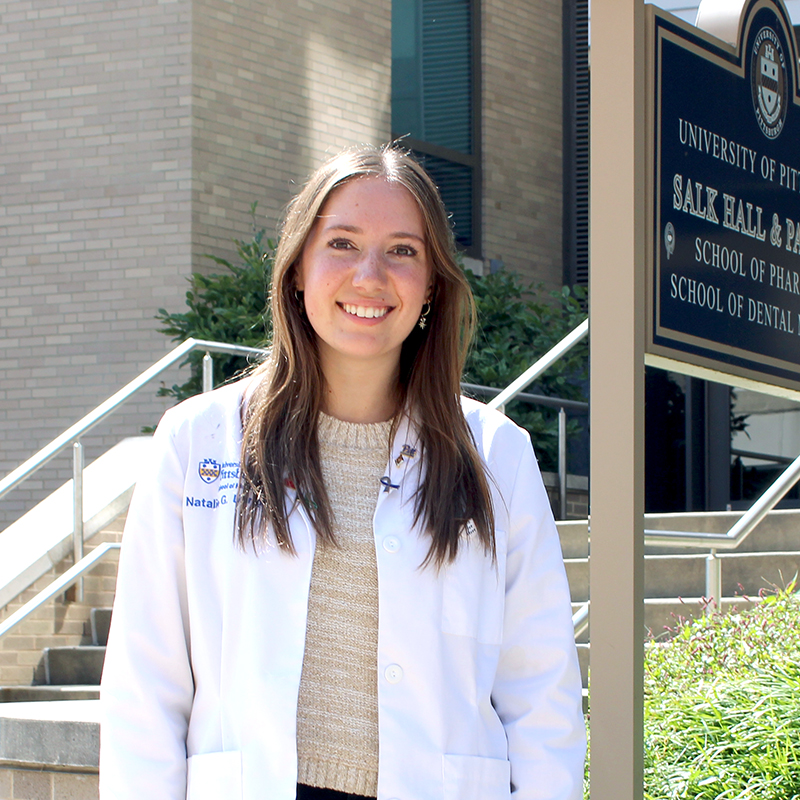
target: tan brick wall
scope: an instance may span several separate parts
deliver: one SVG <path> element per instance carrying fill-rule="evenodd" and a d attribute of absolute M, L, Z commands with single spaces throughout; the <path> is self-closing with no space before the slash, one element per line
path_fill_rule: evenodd
<path fill-rule="evenodd" d="M 25 685 L 44 682 L 41 662 L 43 649 L 47 647 L 72 646 L 91 643 L 89 613 L 91 608 L 112 607 L 115 589 L 118 554 L 111 552 L 84 579 L 84 603 L 64 602 L 63 597 L 47 602 L 0 640 L 0 686 Z M 0 609 L 0 622 L 9 617 L 73 564 L 69 557 L 37 581 L 10 604 Z M 124 519 L 123 515 L 85 544 L 87 554 L 102 542 L 121 542 Z"/>
<path fill-rule="evenodd" d="M 223 0 L 196 0 L 193 4 L 192 34 L 193 174 L 192 214 L 193 228 L 193 261 L 202 265 L 202 253 L 229 254 L 231 231 L 249 231 L 249 204 L 259 202 L 259 225 L 265 224 L 269 235 L 274 237 L 283 208 L 309 173 L 329 156 L 350 145 L 361 143 L 381 144 L 390 136 L 391 3 L 366 0 L 330 3 L 276 4 L 255 0 L 233 3 Z"/>
<path fill-rule="evenodd" d="M 188 0 L 124 2 L 41 0 L 0 0 L 3 34 L 0 49 L 0 83 L 2 87 L 0 177 L 2 196 L 0 258 L 0 475 L 11 469 L 161 356 L 169 346 L 152 317 L 159 306 L 180 304 L 190 266 L 190 25 Z M 154 399 L 154 386 L 87 442 L 90 459 L 122 435 L 130 435 L 160 417 L 166 402 Z M 51 489 L 69 475 L 68 460 L 0 504 L 0 527 L 44 489 Z"/>
<path fill-rule="evenodd" d="M 98 777 L 97 773 L 82 773 L 58 771 L 42 771 L 6 768 L 0 767 L 0 800 L 96 800 L 99 796 Z"/>
<path fill-rule="evenodd" d="M 390 4 L 358 0 L 345 4 L 278 5 L 257 0 L 144 0 L 134 3 L 0 0 L 0 79 L 6 104 L 0 111 L 3 145 L 0 157 L 1 223 L 5 232 L 0 244 L 0 475 L 5 474 L 166 352 L 170 345 L 152 317 L 159 307 L 182 311 L 187 277 L 193 269 L 215 269 L 202 254 L 233 255 L 232 239 L 250 235 L 249 204 L 259 201 L 259 221 L 274 236 L 280 213 L 296 187 L 318 163 L 348 144 L 385 141 L 390 131 Z M 145 390 L 86 441 L 88 461 L 122 437 L 158 420 L 168 402 L 154 398 L 155 387 Z M 71 475 L 68 455 L 0 502 L 0 529 Z M 179 380 L 175 370 L 162 380 L 169 385 Z"/>
<path fill-rule="evenodd" d="M 507 268 L 523 274 L 529 281 L 545 283 L 548 289 L 560 287 L 562 279 L 562 46 L 561 4 L 552 0 L 485 0 L 482 5 L 483 131 L 483 208 L 484 258 L 502 260 Z"/>

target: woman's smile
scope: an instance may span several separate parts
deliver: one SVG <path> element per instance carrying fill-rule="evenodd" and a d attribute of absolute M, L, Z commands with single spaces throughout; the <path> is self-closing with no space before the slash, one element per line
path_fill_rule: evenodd
<path fill-rule="evenodd" d="M 379 307 L 356 305 L 345 303 L 339 303 L 340 307 L 349 315 L 368 319 L 378 319 L 383 317 L 392 309 L 388 307 Z"/>

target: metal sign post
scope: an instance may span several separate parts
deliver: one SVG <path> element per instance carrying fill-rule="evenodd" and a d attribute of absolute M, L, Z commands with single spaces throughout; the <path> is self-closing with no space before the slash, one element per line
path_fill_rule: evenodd
<path fill-rule="evenodd" d="M 591 224 L 590 304 L 591 398 L 590 575 L 591 597 L 591 686 L 590 707 L 592 800 L 641 800 L 643 790 L 642 677 L 644 617 L 643 610 L 644 385 L 645 175 L 644 88 L 644 8 L 641 0 L 595 0 L 592 5 Z"/>

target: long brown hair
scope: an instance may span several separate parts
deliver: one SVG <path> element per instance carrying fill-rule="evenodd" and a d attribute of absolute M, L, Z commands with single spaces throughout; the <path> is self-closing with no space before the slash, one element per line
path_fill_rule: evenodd
<path fill-rule="evenodd" d="M 439 192 L 428 174 L 408 153 L 393 145 L 380 148 L 364 147 L 345 151 L 319 168 L 289 206 L 274 261 L 271 294 L 273 334 L 270 355 L 255 374 L 260 377 L 246 401 L 237 518 L 240 543 L 258 546 L 266 534 L 266 522 L 271 523 L 278 544 L 294 552 L 288 521 L 286 485 L 295 487 L 298 501 L 304 504 L 323 543 L 334 544 L 333 516 L 320 468 L 317 425 L 325 379 L 319 362 L 317 340 L 295 291 L 296 268 L 310 232 L 331 192 L 344 183 L 366 176 L 377 176 L 404 186 L 415 198 L 423 217 L 432 272 L 431 310 L 425 330 L 415 327 L 401 347 L 397 408 L 410 416 L 419 433 L 419 451 L 425 466 L 425 478 L 415 494 L 415 522 L 422 522 L 432 538 L 427 560 L 439 566 L 455 558 L 464 526 L 471 519 L 486 551 L 494 556 L 494 515 L 487 477 L 459 403 L 461 373 L 475 322 L 475 309 L 468 283 L 455 260 L 452 231 Z M 396 415 L 391 429 L 394 437 L 400 416 Z"/>

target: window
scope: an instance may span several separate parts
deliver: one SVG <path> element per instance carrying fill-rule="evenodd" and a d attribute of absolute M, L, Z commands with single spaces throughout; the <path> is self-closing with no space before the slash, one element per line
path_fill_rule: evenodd
<path fill-rule="evenodd" d="M 564 172 L 563 189 L 563 246 L 564 282 L 569 285 L 588 285 L 589 269 L 589 40 L 589 0 L 565 0 L 563 6 L 564 24 L 563 57 L 564 92 L 563 101 Z"/>
<path fill-rule="evenodd" d="M 392 0 L 392 129 L 394 137 L 404 137 L 404 142 L 422 161 L 440 188 L 445 203 L 453 219 L 457 244 L 469 254 L 480 258 L 480 177 L 477 68 L 477 3 L 473 0 Z"/>

